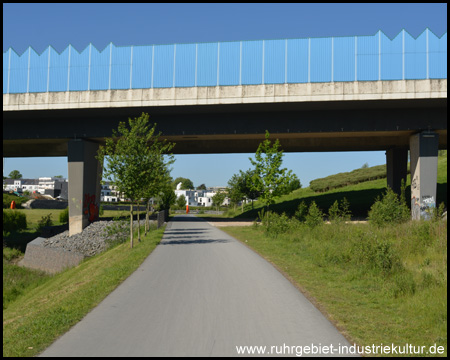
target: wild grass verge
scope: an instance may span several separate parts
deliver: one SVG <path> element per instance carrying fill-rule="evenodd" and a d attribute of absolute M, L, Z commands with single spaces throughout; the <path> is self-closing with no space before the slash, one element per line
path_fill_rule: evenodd
<path fill-rule="evenodd" d="M 348 339 L 362 346 L 387 344 L 425 346 L 444 346 L 447 355 L 447 221 L 417 221 L 379 227 L 372 224 L 349 224 L 343 223 L 325 224 L 312 228 L 297 221 L 294 226 L 288 226 L 284 233 L 274 237 L 260 225 L 249 227 L 227 227 L 222 229 L 246 244 L 272 263 L 306 294 L 327 316 Z"/>
<path fill-rule="evenodd" d="M 32 286 L 23 291 L 15 300 L 10 302 L 3 312 L 3 356 L 33 356 L 44 350 L 57 338 L 68 330 L 80 320 L 133 272 L 134 272 L 160 241 L 164 232 L 164 228 L 153 230 L 131 249 L 128 242 L 123 243 L 105 252 L 86 260 L 76 267 L 56 275 L 50 276 L 37 286 Z M 6 267 L 17 267 L 9 263 Z M 4 266 L 4 284 L 5 282 L 5 264 Z"/>

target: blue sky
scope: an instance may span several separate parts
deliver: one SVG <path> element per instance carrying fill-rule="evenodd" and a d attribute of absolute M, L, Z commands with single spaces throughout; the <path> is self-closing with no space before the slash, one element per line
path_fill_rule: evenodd
<path fill-rule="evenodd" d="M 3 52 L 11 47 L 21 55 L 29 45 L 40 53 L 51 44 L 59 53 L 71 43 L 79 52 L 91 43 L 100 50 L 111 42 L 118 46 L 273 39 L 332 36 L 373 35 L 380 29 L 390 38 L 395 37 L 403 28 L 416 38 L 427 27 L 439 37 L 447 31 L 447 4 L 229 4 L 19 4 L 3 4 Z M 358 168 L 367 163 L 371 166 L 385 164 L 385 151 L 372 152 L 306 153 L 285 153 L 283 165 L 296 173 L 305 188 L 313 179 Z M 178 155 L 171 174 L 174 178 L 180 176 L 190 178 L 196 187 L 204 182 L 207 186 L 225 186 L 233 174 L 252 167 L 248 158 L 254 154 L 212 154 L 208 155 Z M 60 175 L 67 177 L 67 157 L 50 158 L 5 158 L 4 175 L 8 175 L 14 169 L 20 170 L 24 178 Z"/>

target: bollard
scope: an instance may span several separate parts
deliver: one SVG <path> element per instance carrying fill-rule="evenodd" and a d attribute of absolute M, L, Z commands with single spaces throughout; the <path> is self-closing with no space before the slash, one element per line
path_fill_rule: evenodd
<path fill-rule="evenodd" d="M 10 207 L 11 209 L 15 209 L 16 208 L 16 204 L 14 200 L 12 201 L 11 202 Z"/>
<path fill-rule="evenodd" d="M 186 205 L 186 214 L 190 213 L 189 212 L 189 205 Z"/>

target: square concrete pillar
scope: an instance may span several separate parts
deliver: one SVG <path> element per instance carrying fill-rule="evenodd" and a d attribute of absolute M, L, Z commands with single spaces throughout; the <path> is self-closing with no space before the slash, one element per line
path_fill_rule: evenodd
<path fill-rule="evenodd" d="M 102 170 L 100 162 L 95 158 L 99 145 L 96 143 L 80 139 L 68 141 L 68 174 L 69 180 L 68 187 L 69 209 L 69 236 L 79 233 L 93 221 L 98 220 L 100 203 L 101 182 Z"/>
<path fill-rule="evenodd" d="M 427 220 L 431 218 L 431 212 L 436 206 L 437 175 L 438 155 L 438 134 L 433 132 L 421 132 L 410 137 L 410 159 L 411 181 L 411 208 L 413 220 L 425 219 Z"/>
<path fill-rule="evenodd" d="M 399 148 L 393 148 L 386 151 L 387 177 L 387 185 L 396 193 L 400 196 L 401 190 L 401 181 L 403 178 L 406 184 L 407 170 L 407 156 L 408 150 Z"/>

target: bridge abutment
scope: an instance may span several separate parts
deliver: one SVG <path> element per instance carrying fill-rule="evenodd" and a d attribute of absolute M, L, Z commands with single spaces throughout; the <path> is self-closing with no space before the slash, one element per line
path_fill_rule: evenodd
<path fill-rule="evenodd" d="M 97 220 L 99 215 L 102 168 L 100 162 L 95 158 L 99 145 L 93 142 L 80 139 L 77 139 L 68 141 L 68 171 L 69 183 L 68 187 L 69 207 L 69 236 L 79 233 L 93 221 Z"/>
<path fill-rule="evenodd" d="M 429 131 L 425 131 L 420 133 L 415 134 L 410 137 L 410 159 L 411 181 L 411 211 L 413 220 L 430 219 L 432 210 L 436 205 L 437 177 L 438 154 L 439 134 Z"/>
<path fill-rule="evenodd" d="M 408 149 L 400 148 L 391 148 L 386 151 L 387 177 L 387 185 L 396 193 L 400 196 L 401 188 L 401 181 L 403 178 L 406 184 L 407 173 Z"/>

